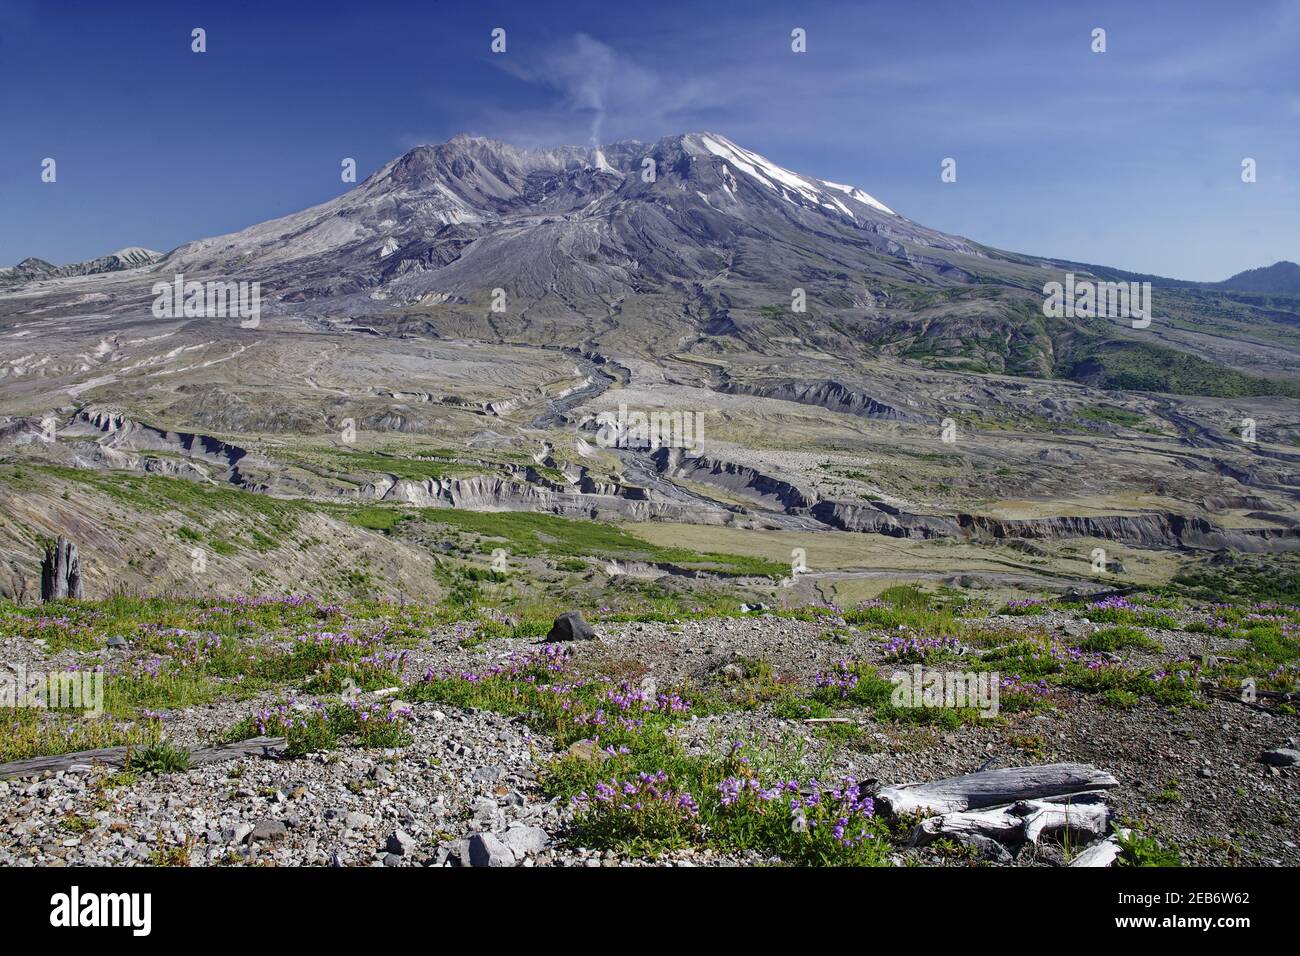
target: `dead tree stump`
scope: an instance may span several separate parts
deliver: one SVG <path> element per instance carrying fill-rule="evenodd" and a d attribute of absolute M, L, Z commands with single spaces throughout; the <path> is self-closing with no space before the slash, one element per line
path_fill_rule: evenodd
<path fill-rule="evenodd" d="M 43 602 L 66 598 L 81 599 L 83 595 L 82 582 L 78 549 L 75 544 L 60 536 L 55 544 L 47 544 L 42 564 L 41 581 L 41 594 Z"/>

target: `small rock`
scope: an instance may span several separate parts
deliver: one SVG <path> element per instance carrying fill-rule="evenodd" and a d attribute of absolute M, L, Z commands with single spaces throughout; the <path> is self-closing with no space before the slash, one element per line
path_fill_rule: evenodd
<path fill-rule="evenodd" d="M 411 855 L 415 851 L 417 844 L 416 840 L 408 833 L 401 829 L 396 829 L 388 837 L 386 847 L 390 855 L 403 856 Z"/>
<path fill-rule="evenodd" d="M 477 833 L 470 836 L 468 845 L 470 865 L 474 867 L 512 867 L 516 865 L 516 858 L 511 848 L 493 833 Z"/>
<path fill-rule="evenodd" d="M 516 825 L 510 827 L 502 837 L 502 841 L 510 848 L 516 858 L 521 859 L 529 853 L 542 852 L 549 844 L 549 837 L 545 830 L 539 827 L 523 825 Z"/>
<path fill-rule="evenodd" d="M 960 843 L 970 847 L 978 852 L 981 857 L 998 863 L 1007 864 L 1012 862 L 1012 855 L 1001 843 L 989 837 L 978 834 L 960 834 L 953 837 Z"/>
<path fill-rule="evenodd" d="M 1260 761 L 1270 766 L 1283 767 L 1291 767 L 1300 764 L 1300 750 L 1283 747 L 1279 747 L 1262 752 Z"/>
<path fill-rule="evenodd" d="M 288 829 L 284 823 L 278 820 L 267 819 L 259 822 L 251 831 L 251 839 L 258 841 L 274 841 L 287 837 Z"/>
<path fill-rule="evenodd" d="M 1032 856 L 1037 862 L 1044 863 L 1054 866 L 1064 866 L 1067 862 L 1063 851 L 1060 847 L 1049 844 L 1044 844 L 1034 848 Z"/>
<path fill-rule="evenodd" d="M 585 620 L 580 611 L 566 612 L 555 619 L 547 637 L 548 641 L 594 640 L 597 636 L 595 631 Z"/>
<path fill-rule="evenodd" d="M 468 839 L 461 839 L 454 842 L 448 850 L 446 858 L 444 862 L 454 866 L 467 867 L 471 865 L 470 852 L 469 846 L 470 842 Z"/>
<path fill-rule="evenodd" d="M 568 754 L 576 759 L 588 762 L 603 762 L 609 758 L 609 754 L 599 748 L 593 740 L 579 740 L 568 747 Z"/>

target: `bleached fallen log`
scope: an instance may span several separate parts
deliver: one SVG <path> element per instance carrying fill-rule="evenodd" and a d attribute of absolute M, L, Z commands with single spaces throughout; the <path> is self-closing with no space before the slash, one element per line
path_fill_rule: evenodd
<path fill-rule="evenodd" d="M 1069 865 L 1073 867 L 1108 867 L 1113 865 L 1123 851 L 1120 842 L 1120 837 L 1127 837 L 1129 831 L 1120 829 L 1109 837 L 1090 846 L 1077 855 Z"/>
<path fill-rule="evenodd" d="M 1054 836 L 1069 831 L 1072 836 L 1084 835 L 1090 838 L 1101 837 L 1107 832 L 1110 820 L 1110 809 L 1101 797 L 1085 796 L 1077 800 L 1065 801 L 1032 800 L 1022 801 L 1012 808 L 1012 812 L 1024 817 L 1024 840 L 1037 845 L 1045 836 Z"/>
<path fill-rule="evenodd" d="M 879 792 L 875 800 L 894 815 L 918 813 L 943 814 L 998 806 L 1019 801 L 1116 787 L 1119 783 L 1113 776 L 1090 765 L 1074 763 L 1062 763 L 1048 765 L 994 769 L 921 784 L 886 787 Z"/>
<path fill-rule="evenodd" d="M 909 845 L 921 846 L 942 838 L 961 839 L 968 836 L 979 836 L 1014 845 L 1026 841 L 1037 843 L 1045 836 L 1058 834 L 1067 829 L 1083 835 L 1098 836 L 1104 833 L 1109 820 L 1109 810 L 1104 801 L 1104 791 L 1088 791 L 1078 794 L 1062 795 L 981 810 L 953 812 L 927 818 L 915 827 L 909 837 Z"/>
<path fill-rule="evenodd" d="M 1002 843 L 1018 843 L 1023 841 L 1024 818 L 1012 813 L 1009 806 L 991 809 L 950 813 L 925 819 L 914 828 L 909 838 L 909 846 L 922 846 L 943 838 L 961 839 L 972 836 L 986 837 Z"/>
<path fill-rule="evenodd" d="M 124 766 L 130 751 L 142 749 L 123 746 L 28 759 L 0 765 L 0 779 L 33 776 L 46 771 L 64 771 L 77 766 L 93 766 L 97 764 L 116 767 Z M 281 737 L 259 737 L 208 748 L 198 748 L 190 752 L 190 767 L 235 759 L 242 756 L 274 756 L 286 746 L 286 740 Z"/>

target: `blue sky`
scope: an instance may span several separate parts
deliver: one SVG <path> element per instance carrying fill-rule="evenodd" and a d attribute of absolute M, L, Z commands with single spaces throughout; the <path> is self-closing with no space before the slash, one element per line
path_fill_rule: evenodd
<path fill-rule="evenodd" d="M 528 146 L 655 138 L 676 132 L 713 129 L 793 170 L 862 187 L 915 221 L 997 247 L 1206 281 L 1281 259 L 1300 260 L 1300 0 L 1070 2 L 991 0 L 864 2 L 491 2 L 265 2 L 94 2 L 0 1 L 0 265 L 33 255 L 61 264 L 136 244 L 162 250 L 304 208 L 340 193 L 339 161 L 355 156 L 360 178 L 409 147 L 467 130 Z M 191 53 L 190 30 L 207 29 L 208 53 Z M 507 29 L 507 53 L 488 50 L 493 27 Z M 792 28 L 807 30 L 808 53 L 790 52 Z M 940 182 L 940 162 L 957 159 L 957 183 Z M 1241 183 L 1242 158 L 1257 160 L 1257 183 Z M 58 161 L 56 184 L 39 180 L 44 157 Z M 1107 53 L 1089 50 L 1094 27 L 1106 29 Z"/>

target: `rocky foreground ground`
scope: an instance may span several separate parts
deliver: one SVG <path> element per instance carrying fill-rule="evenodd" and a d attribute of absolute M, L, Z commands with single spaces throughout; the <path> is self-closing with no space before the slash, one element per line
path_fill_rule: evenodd
<path fill-rule="evenodd" d="M 228 626 L 247 606 L 190 607 L 182 627 L 167 619 L 121 626 L 119 617 L 9 608 L 0 627 L 0 660 L 9 671 L 105 666 L 111 729 L 94 744 L 135 743 L 136 762 L 123 769 L 88 761 L 60 770 L 0 780 L 0 865 L 624 866 L 813 863 L 1066 865 L 1080 849 L 1078 837 L 1008 845 L 956 840 L 909 846 L 910 821 L 889 820 L 868 796 L 890 784 L 928 781 L 989 768 L 1070 762 L 1092 765 L 1119 781 L 1107 794 L 1113 826 L 1131 829 L 1188 865 L 1300 865 L 1300 772 L 1291 763 L 1300 721 L 1284 695 L 1245 701 L 1233 692 L 1243 668 L 1270 666 L 1259 688 L 1295 686 L 1293 608 L 1149 608 L 1121 600 L 1089 606 L 1000 608 L 972 617 L 878 606 L 681 620 L 593 621 L 597 637 L 557 645 L 511 621 L 426 622 L 395 606 L 387 618 L 310 604 L 263 628 L 262 618 Z M 905 712 L 864 694 L 874 677 L 918 664 L 941 670 L 997 669 L 1004 704 L 996 719 L 955 711 Z M 836 782 L 840 829 L 821 851 L 804 853 L 801 826 L 813 779 Z M 11 709 L 6 761 L 75 737 L 59 714 L 20 715 Z M 268 753 L 200 766 L 165 766 L 168 752 L 259 734 L 288 740 Z M 313 664 L 283 681 L 258 679 L 257 670 L 296 660 L 313 648 Z M 332 707 L 372 716 L 380 731 L 353 722 L 330 732 Z M 606 780 L 629 796 L 600 797 Z"/>

